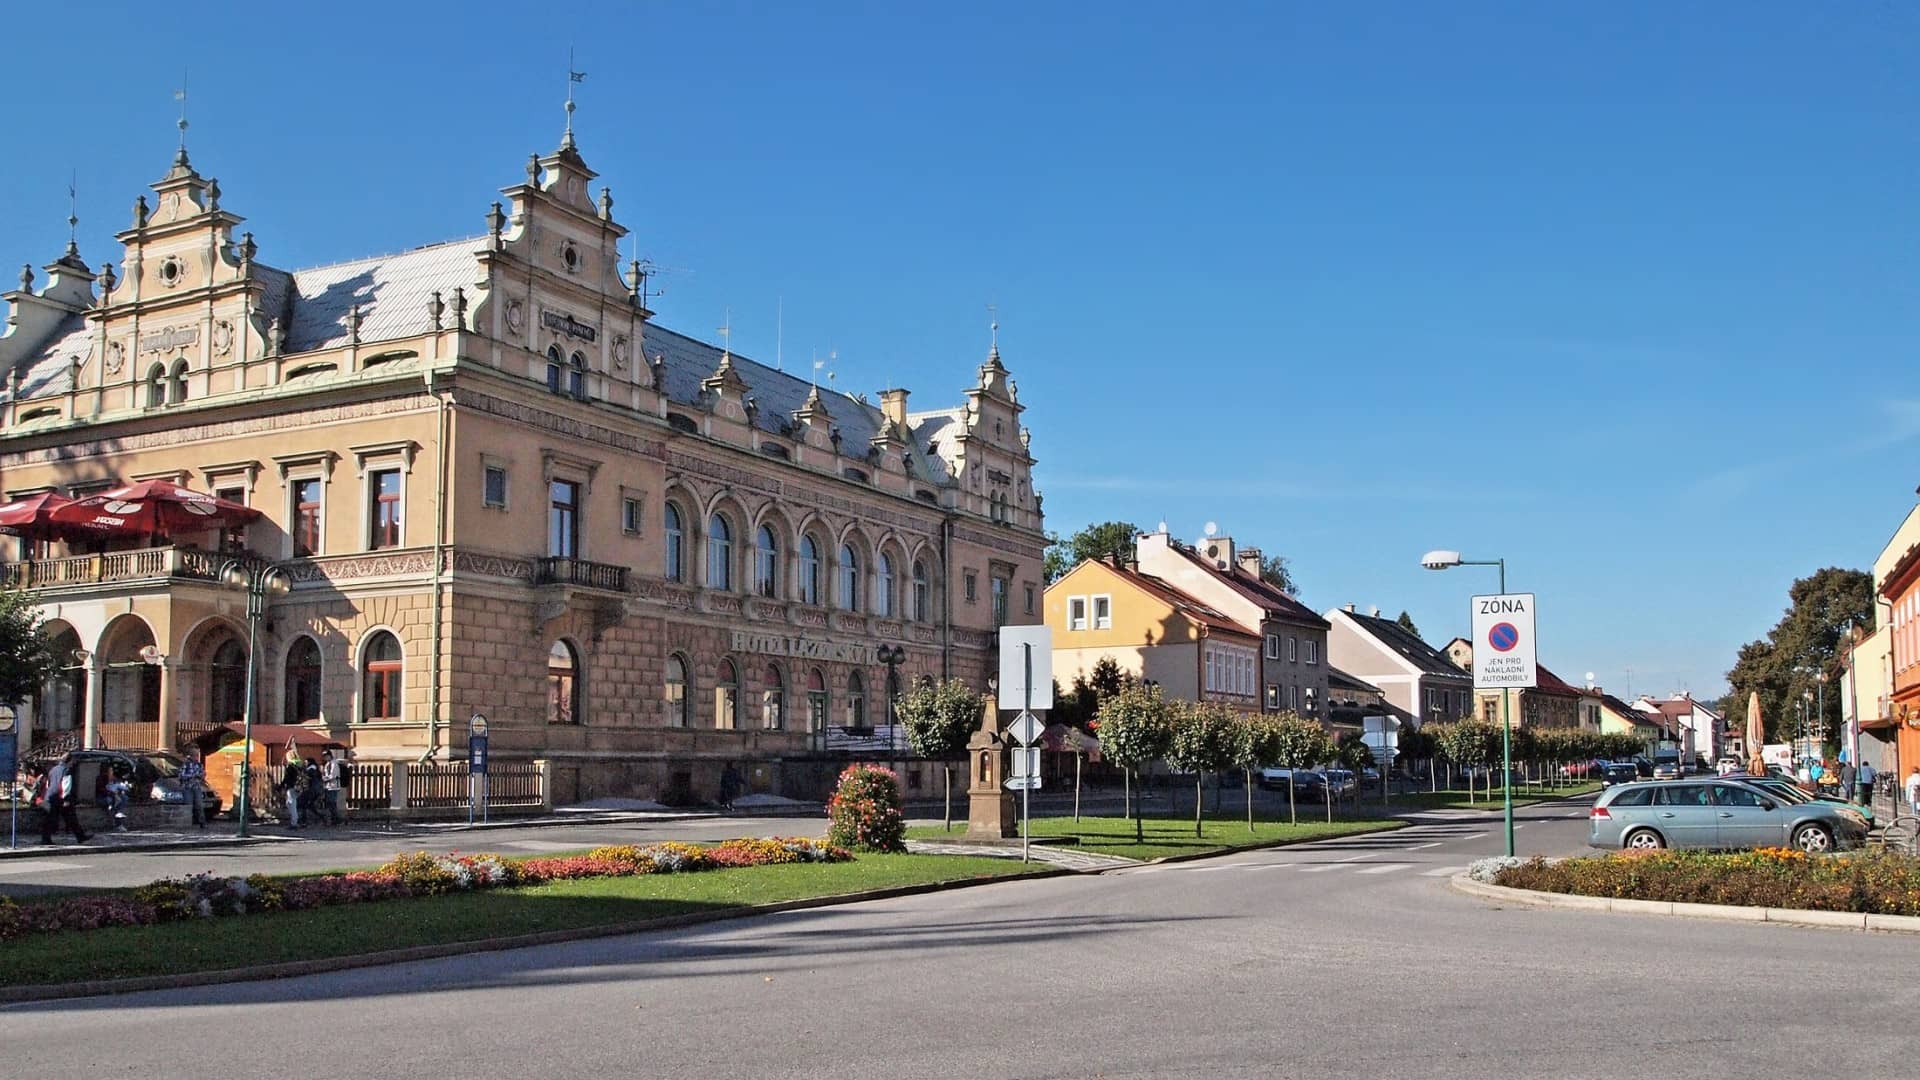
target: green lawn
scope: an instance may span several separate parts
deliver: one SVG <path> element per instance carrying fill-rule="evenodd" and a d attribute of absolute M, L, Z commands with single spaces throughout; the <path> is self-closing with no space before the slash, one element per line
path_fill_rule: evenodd
<path fill-rule="evenodd" d="M 1303 805 L 1298 826 L 1285 821 L 1257 820 L 1250 832 L 1245 817 L 1226 812 L 1207 815 L 1203 836 L 1196 838 L 1193 817 L 1147 817 L 1144 821 L 1144 843 L 1135 842 L 1135 823 L 1129 818 L 1083 816 L 1077 823 L 1071 816 L 1034 818 L 1030 824 L 1033 838 L 1079 837 L 1078 850 L 1144 860 L 1170 856 L 1220 852 L 1240 848 L 1330 838 L 1402 827 L 1403 822 L 1377 819 L 1350 820 L 1337 818 L 1330 824 Z M 938 826 L 911 826 L 907 832 L 910 839 L 937 840 L 954 838 L 961 830 L 949 833 Z"/>
<path fill-rule="evenodd" d="M 1458 789 L 1443 789 L 1437 792 L 1421 791 L 1393 795 L 1388 809 L 1395 812 L 1416 809 L 1499 809 L 1502 805 L 1502 790 L 1496 785 L 1489 796 L 1485 789 L 1477 788 L 1470 792 Z M 1514 802 L 1517 807 L 1546 801 L 1588 795 L 1599 790 L 1598 782 L 1583 782 L 1559 788 L 1533 787 L 1515 787 Z M 1380 807 L 1377 795 L 1361 801 L 1359 806 L 1377 811 Z"/>
<path fill-rule="evenodd" d="M 31 936 L 0 944 L 0 986 L 215 970 L 601 925 L 619 924 L 659 917 L 961 879 L 1010 876 L 1045 868 L 1002 858 L 907 855 L 861 855 L 852 863 L 780 865 L 679 874 L 573 880 L 541 886 L 222 918 L 207 921 Z"/>

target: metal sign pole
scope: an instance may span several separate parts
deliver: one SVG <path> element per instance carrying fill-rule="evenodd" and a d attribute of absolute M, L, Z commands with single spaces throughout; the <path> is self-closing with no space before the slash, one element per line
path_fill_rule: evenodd
<path fill-rule="evenodd" d="M 1028 783 L 1022 787 L 1022 862 L 1030 862 L 1030 796 L 1032 780 L 1037 776 L 1037 770 L 1028 768 Z M 1030 716 L 1032 697 L 1032 643 L 1022 643 L 1025 669 L 1023 717 Z M 1017 752 L 1027 756 L 1029 750 L 1023 743 Z M 1031 765 L 1031 757 L 1026 762 Z"/>

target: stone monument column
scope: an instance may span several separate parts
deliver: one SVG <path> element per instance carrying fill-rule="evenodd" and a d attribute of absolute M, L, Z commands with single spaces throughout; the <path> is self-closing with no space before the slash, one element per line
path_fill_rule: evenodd
<path fill-rule="evenodd" d="M 984 711 L 981 727 L 970 739 L 967 745 L 969 760 L 969 822 L 965 837 L 969 840 L 1000 840 L 1018 836 L 1018 817 L 1011 794 L 1004 788 L 1007 742 L 998 732 L 998 710 L 990 703 Z"/>

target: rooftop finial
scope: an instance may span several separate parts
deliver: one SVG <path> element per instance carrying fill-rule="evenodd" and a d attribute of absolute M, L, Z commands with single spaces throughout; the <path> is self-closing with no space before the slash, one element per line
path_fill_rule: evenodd
<path fill-rule="evenodd" d="M 68 220 L 70 234 L 66 254 L 70 257 L 78 257 L 77 235 L 77 171 L 70 174 L 69 194 L 70 210 Z"/>
<path fill-rule="evenodd" d="M 565 104 L 566 126 L 563 138 L 562 150 L 575 150 L 572 122 L 575 109 L 574 86 L 584 81 L 587 73 L 575 68 L 574 50 L 571 46 L 569 50 L 567 95 Z"/>
<path fill-rule="evenodd" d="M 723 358 L 730 356 L 731 322 L 730 308 L 724 310 L 724 323 L 717 331 L 723 339 Z"/>
<path fill-rule="evenodd" d="M 189 125 L 187 117 L 187 73 L 184 68 L 181 84 L 174 92 L 174 99 L 180 103 L 180 113 L 177 123 L 179 131 L 179 145 L 175 161 L 176 166 L 188 166 L 187 139 L 187 132 Z"/>
<path fill-rule="evenodd" d="M 990 316 L 990 356 L 998 358 L 997 335 L 999 325 L 997 321 L 997 306 L 991 303 L 985 306 Z"/>

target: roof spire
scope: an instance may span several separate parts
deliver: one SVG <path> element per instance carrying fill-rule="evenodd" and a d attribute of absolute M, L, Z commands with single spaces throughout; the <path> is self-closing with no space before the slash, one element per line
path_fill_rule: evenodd
<path fill-rule="evenodd" d="M 69 226 L 69 242 L 67 246 L 66 253 L 69 258 L 78 258 L 77 237 L 77 170 L 70 174 L 69 194 L 70 210 L 67 222 Z"/>
<path fill-rule="evenodd" d="M 567 95 L 565 104 L 566 122 L 562 145 L 562 150 L 576 150 L 573 134 L 573 115 L 576 107 L 574 97 L 574 85 L 583 82 L 587 73 L 576 69 L 573 49 L 570 45 L 569 53 Z"/>
<path fill-rule="evenodd" d="M 187 147 L 187 132 L 189 125 L 187 117 L 187 73 L 184 68 L 180 86 L 174 91 L 174 99 L 180 103 L 180 113 L 177 123 L 179 131 L 179 145 L 174 163 L 178 168 L 189 165 Z"/>
<path fill-rule="evenodd" d="M 990 350 L 990 360 L 998 361 L 999 357 L 997 342 L 997 333 L 999 326 L 997 319 L 997 306 L 991 303 L 985 306 L 990 318 L 990 333 L 991 337 Z"/>

